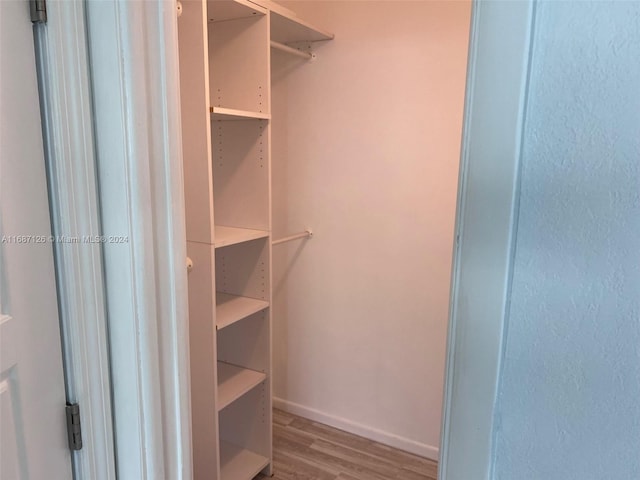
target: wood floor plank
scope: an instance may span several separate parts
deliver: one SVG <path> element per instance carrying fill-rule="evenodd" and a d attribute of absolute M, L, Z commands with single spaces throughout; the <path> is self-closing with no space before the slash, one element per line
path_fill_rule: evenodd
<path fill-rule="evenodd" d="M 375 442 L 325 425 L 300 417 L 296 417 L 289 426 L 298 430 L 312 434 L 316 437 L 362 450 L 367 450 Z"/>
<path fill-rule="evenodd" d="M 273 409 L 273 423 L 279 425 L 286 426 L 290 424 L 295 418 L 295 417 L 287 412 L 277 409 Z"/>
<path fill-rule="evenodd" d="M 389 476 L 379 472 L 365 465 L 352 462 L 350 459 L 346 459 L 341 456 L 310 448 L 306 452 L 305 459 L 311 460 L 316 464 L 321 465 L 325 465 L 341 473 L 347 473 L 361 480 L 389 480 Z M 396 474 L 394 473 L 391 478 Z"/>
<path fill-rule="evenodd" d="M 437 462 L 408 453 L 274 408 L 273 418 L 274 450 L 273 477 L 258 475 L 255 479 L 290 480 L 437 480 Z"/>
<path fill-rule="evenodd" d="M 342 473 L 334 480 L 359 480 L 357 478 L 344 473 Z"/>
<path fill-rule="evenodd" d="M 438 471 L 437 462 L 432 462 L 434 464 L 429 467 L 415 468 L 410 466 L 406 466 L 403 470 L 425 476 L 427 478 L 437 479 L 438 475 Z"/>
<path fill-rule="evenodd" d="M 311 449 L 321 451 L 335 457 L 341 458 L 354 464 L 363 466 L 376 472 L 382 475 L 386 478 L 393 478 L 401 467 L 397 465 L 370 455 L 365 452 L 323 440 L 319 439 L 311 444 Z"/>
<path fill-rule="evenodd" d="M 303 458 L 293 455 L 289 455 L 280 453 L 274 459 L 274 470 L 276 474 L 274 478 L 285 480 L 291 479 L 300 480 L 334 480 L 337 476 L 339 472 L 332 470 L 326 466 L 322 465 L 318 465 Z"/>
<path fill-rule="evenodd" d="M 437 477 L 437 462 L 429 459 L 406 452 L 378 443 L 373 442 L 368 451 L 370 454 L 375 455 L 393 462 L 407 469 L 423 475 Z"/>
<path fill-rule="evenodd" d="M 296 444 L 306 447 L 310 447 L 316 439 L 311 435 L 307 434 L 296 429 L 292 429 L 285 426 L 274 424 L 273 429 L 274 441 L 283 440 L 287 440 Z"/>
<path fill-rule="evenodd" d="M 437 480 L 437 476 L 429 476 L 410 471 L 411 470 L 402 469 L 393 480 Z"/>

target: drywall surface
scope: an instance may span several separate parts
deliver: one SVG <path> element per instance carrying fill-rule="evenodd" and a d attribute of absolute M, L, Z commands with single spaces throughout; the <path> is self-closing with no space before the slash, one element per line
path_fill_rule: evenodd
<path fill-rule="evenodd" d="M 537 11 L 521 172 L 521 195 L 505 355 L 496 415 L 495 478 L 499 480 L 586 480 L 605 479 L 628 480 L 640 478 L 640 93 L 640 2 L 540 2 Z"/>
<path fill-rule="evenodd" d="M 314 229 L 314 239 L 274 246 L 274 387 L 275 405 L 408 450 L 435 458 L 438 453 L 448 313 L 450 276 L 470 15 L 469 2 L 310 1 L 285 4 L 302 17 L 336 34 L 335 40 L 314 46 L 317 58 L 310 62 L 273 50 L 272 125 L 274 238 L 298 232 L 308 225 Z"/>

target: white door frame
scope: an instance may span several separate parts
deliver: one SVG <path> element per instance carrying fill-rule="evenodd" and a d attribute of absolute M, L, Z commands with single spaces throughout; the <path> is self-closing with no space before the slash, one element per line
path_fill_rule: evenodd
<path fill-rule="evenodd" d="M 34 28 L 38 63 L 53 233 L 59 239 L 54 246 L 64 350 L 67 401 L 80 404 L 84 447 L 74 455 L 75 480 L 114 480 L 118 478 L 187 480 L 192 478 L 188 352 L 187 292 L 178 72 L 176 6 L 174 0 L 159 2 L 47 2 L 47 23 Z"/>
<path fill-rule="evenodd" d="M 493 477 L 493 462 L 494 408 L 498 392 L 505 322 L 510 290 L 512 257 L 517 211 L 520 155 L 526 104 L 535 0 L 506 1 L 476 0 L 473 7 L 456 226 L 456 242 L 453 265 L 449 331 L 439 475 L 441 480 L 488 480 Z"/>
<path fill-rule="evenodd" d="M 103 234 L 124 242 L 103 244 L 106 295 L 110 341 L 117 466 L 117 478 L 143 480 L 188 480 L 192 477 L 188 334 L 186 243 L 180 119 L 176 0 L 122 2 L 109 0 L 85 3 L 88 35 L 100 201 Z"/>
<path fill-rule="evenodd" d="M 75 480 L 116 480 L 112 419 L 108 344 L 104 292 L 101 244 L 84 241 L 83 236 L 99 237 L 100 233 L 90 91 L 84 9 L 83 2 L 47 2 L 48 23 L 34 26 L 44 141 L 53 234 L 57 239 L 54 244 L 55 265 L 64 362 L 66 395 L 68 403 L 79 403 L 82 424 L 83 448 L 72 455 Z"/>
<path fill-rule="evenodd" d="M 175 1 L 157 2 L 91 2 L 85 3 L 93 96 L 97 170 L 103 234 L 127 237 L 127 243 L 103 243 L 109 327 L 118 476 L 122 478 L 186 480 L 192 478 L 191 455 L 184 214 Z M 510 282 L 512 246 L 517 209 L 518 173 L 535 0 L 512 2 L 476 0 L 473 11 L 456 232 L 440 467 L 441 480 L 491 479 L 494 407 L 497 396 L 505 315 Z M 91 153 L 88 111 L 85 98 L 44 105 L 47 118 L 59 118 L 69 106 L 87 123 L 49 126 L 60 131 L 45 142 L 63 146 L 53 159 L 72 159 L 73 168 L 57 167 L 50 174 L 62 185 L 78 187 L 90 207 L 80 209 L 61 188 L 54 191 L 52 201 L 67 218 L 53 221 L 64 233 L 80 227 L 94 231 L 95 195 L 90 179 L 94 178 Z M 50 52 L 49 73 L 73 71 L 65 61 L 78 64 L 80 87 L 54 84 L 48 98 L 73 98 L 76 91 L 86 92 L 86 69 L 82 69 L 84 18 L 76 2 L 49 2 L 50 19 L 56 10 L 79 26 L 76 30 L 53 32 L 63 24 L 48 23 L 50 42 L 39 39 L 40 50 Z M 82 326 L 65 327 L 66 336 L 75 335 L 82 353 L 76 353 L 74 377 L 95 381 L 95 373 L 108 374 L 101 359 L 84 369 L 79 365 L 95 358 L 88 341 L 104 333 L 104 321 L 96 316 L 88 332 L 86 315 L 99 311 L 100 293 L 81 290 L 90 307 L 72 298 L 65 318 L 82 318 Z M 57 255 L 65 261 L 58 278 L 100 282 L 94 249 L 61 250 Z M 91 406 L 92 416 L 104 411 Z M 64 132 L 76 140 L 65 140 Z"/>

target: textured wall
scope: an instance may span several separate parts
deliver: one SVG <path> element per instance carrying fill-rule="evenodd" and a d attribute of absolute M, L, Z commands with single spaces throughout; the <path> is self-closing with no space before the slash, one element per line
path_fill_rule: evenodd
<path fill-rule="evenodd" d="M 640 478 L 640 97 L 640 2 L 543 2 L 538 5 L 522 164 L 521 193 L 511 300 L 496 424 L 495 478 L 499 480 L 585 480 L 596 479 L 635 480 Z"/>
<path fill-rule="evenodd" d="M 286 4 L 305 18 L 336 33 L 334 41 L 317 46 L 318 59 L 310 63 L 278 52 L 273 53 L 273 221 L 275 236 L 296 232 L 308 224 L 316 232 L 312 241 L 286 244 L 274 248 L 274 396 L 302 414 L 432 457 L 438 453 L 455 208 L 471 3 L 455 1 L 310 1 Z"/>

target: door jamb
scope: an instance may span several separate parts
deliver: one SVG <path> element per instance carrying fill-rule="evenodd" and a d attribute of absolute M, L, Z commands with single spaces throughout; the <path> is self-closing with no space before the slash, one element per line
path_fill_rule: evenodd
<path fill-rule="evenodd" d="M 51 216 L 59 314 L 61 330 L 67 402 L 79 404 L 82 423 L 83 448 L 71 454 L 75 480 L 116 480 L 110 381 L 109 354 L 103 279 L 102 246 L 99 240 L 101 233 L 96 176 L 84 2 L 47 2 L 47 24 L 34 24 L 34 32 L 45 156 Z M 60 405 L 60 414 L 64 415 L 64 405 Z"/>
<path fill-rule="evenodd" d="M 108 314 L 118 478 L 142 480 L 191 480 L 192 474 L 186 247 L 180 116 L 177 17 L 176 0 L 162 0 L 155 2 L 125 2 L 115 1 L 85 2 L 94 114 L 94 127 L 103 233 L 124 241 L 103 244 L 106 296 Z"/>
<path fill-rule="evenodd" d="M 493 475 L 494 410 L 498 393 L 506 315 L 508 307 L 513 247 L 517 218 L 520 154 L 527 98 L 527 91 L 535 5 L 536 0 L 510 2 L 490 0 L 476 0 L 473 6 L 457 214 L 451 297 L 439 472 L 440 480 L 490 479 Z"/>

